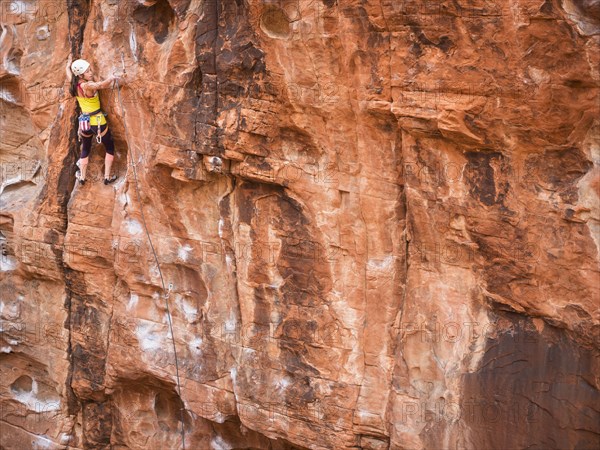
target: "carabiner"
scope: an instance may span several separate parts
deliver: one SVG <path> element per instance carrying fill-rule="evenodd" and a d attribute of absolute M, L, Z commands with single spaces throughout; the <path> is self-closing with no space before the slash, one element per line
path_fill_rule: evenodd
<path fill-rule="evenodd" d="M 101 123 L 102 114 L 98 114 L 97 116 L 96 114 L 97 127 L 97 131 L 96 140 L 99 145 L 102 141 L 102 136 L 101 127 L 100 123 Z"/>

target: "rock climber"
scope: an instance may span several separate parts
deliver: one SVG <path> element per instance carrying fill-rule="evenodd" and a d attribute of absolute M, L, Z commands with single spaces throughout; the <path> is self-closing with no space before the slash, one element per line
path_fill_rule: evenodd
<path fill-rule="evenodd" d="M 70 93 L 77 98 L 82 113 L 79 118 L 79 134 L 82 139 L 82 145 L 80 158 L 78 162 L 79 170 L 76 175 L 81 185 L 85 184 L 90 151 L 93 137 L 96 136 L 97 143 L 102 143 L 106 149 L 105 163 L 104 184 L 108 185 L 117 179 L 116 175 L 111 175 L 111 169 L 114 158 L 114 142 L 104 114 L 101 109 L 98 91 L 113 86 L 116 80 L 121 81 L 119 77 L 111 76 L 102 81 L 94 81 L 94 74 L 89 62 L 82 59 L 77 59 L 71 63 L 72 58 L 70 55 L 66 67 L 67 78 L 71 86 Z"/>

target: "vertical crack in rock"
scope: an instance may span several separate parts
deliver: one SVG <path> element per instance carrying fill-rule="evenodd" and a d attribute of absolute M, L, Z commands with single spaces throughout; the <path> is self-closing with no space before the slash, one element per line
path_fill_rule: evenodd
<path fill-rule="evenodd" d="M 67 8 L 69 30 L 68 34 L 71 54 L 76 55 L 80 54 L 83 44 L 83 38 L 85 29 L 90 11 L 91 0 L 66 0 Z"/>
<path fill-rule="evenodd" d="M 58 185 L 65 192 L 60 203 L 64 219 L 63 250 L 58 254 L 67 292 L 67 298 L 65 304 L 67 308 L 68 350 L 70 365 L 67 380 L 68 386 L 69 412 L 72 416 L 81 411 L 83 446 L 107 445 L 109 441 L 111 430 L 110 408 L 106 399 L 92 395 L 93 398 L 82 396 L 81 380 L 93 380 L 92 384 L 100 381 L 98 375 L 105 372 L 106 358 L 102 363 L 84 349 L 81 342 L 74 341 L 74 328 L 78 334 L 83 333 L 86 339 L 96 340 L 100 321 L 97 317 L 90 322 L 81 322 L 81 306 L 86 310 L 85 314 L 96 312 L 93 308 L 88 310 L 85 282 L 79 273 L 67 266 L 65 259 L 74 257 L 72 252 L 65 251 L 66 235 L 69 225 L 69 217 L 70 193 L 73 188 L 73 169 L 75 160 L 78 156 L 78 146 L 79 142 L 76 129 L 73 125 L 74 121 L 74 114 L 63 117 L 63 122 L 69 131 L 69 152 L 63 163 Z M 67 4 L 69 29 L 69 39 L 72 55 L 80 55 L 83 47 L 84 35 L 90 12 L 90 2 L 86 0 L 69 0 Z M 71 440 L 74 435 L 77 420 L 73 420 L 73 426 L 69 434 Z M 108 337 L 110 333 L 110 322 L 107 336 L 105 357 L 108 355 Z M 75 402 L 80 403 L 76 408 Z"/>
<path fill-rule="evenodd" d="M 239 285 L 237 256 L 235 250 L 235 235 L 233 230 L 232 215 L 232 201 L 237 183 L 237 178 L 233 176 L 227 178 L 229 183 L 229 189 L 223 196 L 219 202 L 219 214 L 218 233 L 226 264 L 226 268 L 233 286 L 233 290 L 235 298 L 233 300 L 237 310 L 235 311 L 236 323 L 241 320 Z M 239 357 L 236 351 L 233 356 L 232 367 L 230 371 L 233 384 L 233 392 L 237 410 L 237 403 L 236 384 L 235 374 L 236 370 L 235 363 Z"/>
<path fill-rule="evenodd" d="M 195 149 L 197 153 L 208 155 L 213 154 L 218 147 L 218 127 L 217 123 L 218 115 L 218 82 L 217 59 L 219 32 L 219 12 L 218 8 L 221 3 L 216 0 L 203 2 L 200 20 L 196 23 L 195 40 L 195 56 L 199 73 L 199 78 L 201 85 L 198 111 L 195 117 L 194 126 L 195 138 L 199 145 Z"/>
<path fill-rule="evenodd" d="M 77 417 L 81 409 L 80 400 L 72 388 L 74 363 L 72 335 L 72 308 L 71 271 L 65 263 L 65 255 L 64 240 L 68 225 L 68 205 L 73 184 L 73 166 L 78 153 L 76 129 L 72 126 L 75 118 L 75 109 L 62 104 L 52 126 L 49 141 L 51 146 L 66 145 L 68 149 L 64 157 L 58 164 L 59 170 L 57 175 L 53 170 L 48 171 L 49 177 L 39 198 L 48 195 L 54 198 L 58 216 L 62 221 L 61 226 L 52 230 L 56 234 L 62 234 L 54 236 L 52 250 L 65 287 L 65 294 L 64 307 L 66 311 L 66 318 L 63 325 L 67 332 L 67 345 L 66 352 L 69 363 L 67 375 L 65 379 L 65 386 L 67 405 L 67 412 L 70 417 L 71 426 L 67 433 L 68 439 L 68 445 L 78 445 L 76 434 Z M 67 2 L 69 41 L 72 54 L 78 54 L 81 48 L 83 40 L 83 34 L 89 12 L 89 0 L 71 0 Z M 60 133 L 61 123 L 67 131 L 65 140 L 65 132 Z"/>
<path fill-rule="evenodd" d="M 411 222 L 410 217 L 411 213 L 406 193 L 407 186 L 403 184 L 402 189 L 400 194 L 402 207 L 404 214 L 404 228 L 402 231 L 402 235 L 404 242 L 404 264 L 402 277 L 401 281 L 403 286 L 401 303 L 398 317 L 396 324 L 398 328 L 402 327 L 403 316 L 406 305 L 407 296 L 410 261 L 410 248 L 411 234 L 409 230 Z"/>

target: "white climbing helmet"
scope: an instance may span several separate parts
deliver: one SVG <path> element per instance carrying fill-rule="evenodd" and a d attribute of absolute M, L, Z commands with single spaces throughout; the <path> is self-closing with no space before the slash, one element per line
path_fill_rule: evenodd
<path fill-rule="evenodd" d="M 78 76 L 83 74 L 83 73 L 87 71 L 90 66 L 90 65 L 86 60 L 80 59 L 76 59 L 71 65 L 71 69 L 74 75 Z"/>

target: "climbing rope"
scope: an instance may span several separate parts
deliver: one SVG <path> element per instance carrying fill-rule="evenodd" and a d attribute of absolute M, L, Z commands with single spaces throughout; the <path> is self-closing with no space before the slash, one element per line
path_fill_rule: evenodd
<path fill-rule="evenodd" d="M 167 289 L 159 262 L 146 222 L 140 193 L 137 174 L 134 148 L 130 145 L 131 159 L 131 165 L 134 178 L 134 183 L 138 201 L 140 205 L 141 218 L 156 265 L 158 269 L 163 292 L 167 293 L 164 296 L 174 355 L 175 362 L 177 389 L 182 405 L 180 409 L 181 430 L 182 444 L 182 449 L 185 450 L 184 408 L 180 382 L 178 361 L 171 315 L 168 301 L 172 288 L 172 284 L 169 284 L 169 288 Z M 117 95 L 123 119 L 126 143 L 132 142 L 130 140 L 125 118 L 125 113 L 120 93 L 120 87 L 117 80 L 115 80 Z"/>

